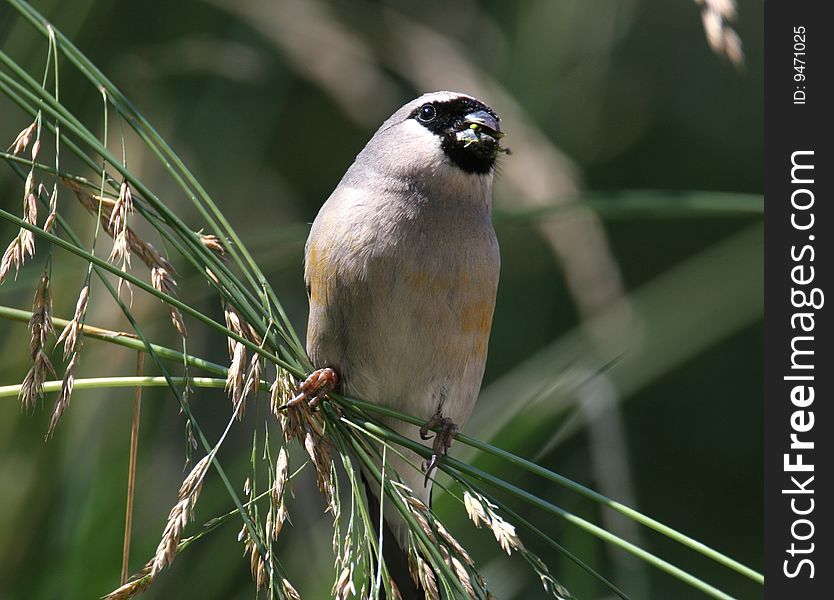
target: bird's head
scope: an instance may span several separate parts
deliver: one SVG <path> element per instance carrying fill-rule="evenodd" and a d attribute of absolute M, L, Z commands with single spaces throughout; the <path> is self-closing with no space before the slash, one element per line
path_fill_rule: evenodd
<path fill-rule="evenodd" d="M 406 104 L 391 116 L 381 127 L 369 145 L 388 154 L 384 159 L 377 153 L 376 160 L 397 160 L 402 166 L 411 165 L 418 171 L 424 168 L 434 168 L 442 164 L 469 174 L 486 175 L 493 171 L 498 153 L 507 150 L 501 146 L 500 141 L 504 134 L 501 130 L 500 119 L 494 110 L 476 98 L 457 92 L 442 91 L 425 94 Z"/>

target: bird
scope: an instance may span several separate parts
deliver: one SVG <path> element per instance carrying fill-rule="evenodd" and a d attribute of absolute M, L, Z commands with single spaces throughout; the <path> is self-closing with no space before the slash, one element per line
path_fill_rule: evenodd
<path fill-rule="evenodd" d="M 412 440 L 426 440 L 434 428 L 433 456 L 417 471 L 421 456 L 402 448 L 404 457 L 388 452 L 386 462 L 427 506 L 431 502 L 433 470 L 472 411 L 482 383 L 501 267 L 499 248 L 492 222 L 492 190 L 497 157 L 502 152 L 500 118 L 492 108 L 474 97 L 459 92 L 439 91 L 421 95 L 392 113 L 362 149 L 314 219 L 305 248 L 305 279 L 309 305 L 307 352 L 316 371 L 300 386 L 299 399 L 338 390 L 349 395 L 423 419 L 423 427 L 382 416 L 383 425 Z M 409 577 L 406 562 L 407 526 L 396 510 L 385 511 L 384 561 L 403 599 L 425 597 Z M 364 474 L 373 521 L 378 520 L 380 486 L 376 481 Z"/>

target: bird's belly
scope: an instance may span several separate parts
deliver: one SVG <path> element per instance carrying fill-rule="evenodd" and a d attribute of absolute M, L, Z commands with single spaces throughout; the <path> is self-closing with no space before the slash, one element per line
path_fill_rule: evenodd
<path fill-rule="evenodd" d="M 465 257 L 446 256 L 430 261 L 420 260 L 420 253 L 415 253 L 406 261 L 402 256 L 380 257 L 367 267 L 363 298 L 356 298 L 345 325 L 351 336 L 343 374 L 348 393 L 427 419 L 438 410 L 460 423 L 468 417 L 482 378 L 494 305 L 497 269 L 467 261 Z"/>

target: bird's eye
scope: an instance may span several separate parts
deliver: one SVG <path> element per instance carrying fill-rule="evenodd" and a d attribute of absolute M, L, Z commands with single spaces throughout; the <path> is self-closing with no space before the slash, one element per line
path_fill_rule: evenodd
<path fill-rule="evenodd" d="M 425 104 L 419 109 L 418 117 L 421 121 L 425 122 L 429 122 L 433 120 L 436 116 L 436 108 L 431 104 Z"/>

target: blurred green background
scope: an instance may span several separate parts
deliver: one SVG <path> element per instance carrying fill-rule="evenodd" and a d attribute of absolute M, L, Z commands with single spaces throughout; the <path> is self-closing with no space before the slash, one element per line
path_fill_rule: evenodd
<path fill-rule="evenodd" d="M 688 0 L 436 1 L 209 0 L 197 1 L 42 0 L 33 3 L 114 81 L 180 153 L 252 250 L 300 331 L 305 330 L 306 312 L 301 260 L 308 225 L 351 161 L 382 120 L 408 99 L 435 88 L 477 94 L 500 114 L 513 155 L 503 159 L 495 188 L 496 226 L 502 250 L 502 276 L 482 399 L 466 432 L 528 457 L 644 512 L 759 570 L 762 566 L 761 376 L 762 248 L 760 213 L 732 208 L 762 193 L 762 2 L 741 1 L 737 29 L 744 43 L 747 64 L 740 71 L 708 49 L 697 4 Z M 118 585 L 132 391 L 77 392 L 53 440 L 43 442 L 53 399 L 29 415 L 10 397 L 0 402 L 0 600 L 100 597 Z M 169 391 L 146 390 L 143 402 L 131 571 L 152 556 L 183 476 L 184 422 Z M 149 598 L 252 598 L 255 594 L 234 519 L 180 556 L 145 595 Z M 452 452 L 584 516 L 741 598 L 761 598 L 761 587 L 568 492 L 470 454 L 459 444 Z M 333 581 L 329 518 L 308 474 L 297 482 L 289 509 L 294 524 L 282 533 L 279 557 L 304 598 L 327 598 Z M 701 598 L 702 594 L 565 524 L 519 505 L 522 513 L 636 598 Z M 486 531 L 473 529 L 460 506 L 437 494 L 434 503 L 460 541 L 473 553 L 498 598 L 542 598 L 540 585 L 520 557 L 506 558 Z M 0 3 L 0 47 L 39 79 L 47 46 L 5 3 Z M 127 136 L 128 164 L 187 222 L 199 229 L 201 219 L 144 148 Z M 28 333 L 23 323 L 0 322 L 0 385 L 20 383 L 28 368 Z M 608 597 L 598 582 L 521 531 L 522 539 L 545 559 L 558 579 L 579 599 Z M 78 376 L 133 375 L 135 355 L 88 339 Z M 100 94 L 68 67 L 61 78 L 61 100 L 98 132 L 102 118 Z M 264 418 L 265 404 L 234 429 L 220 456 L 239 487 L 246 475 L 253 426 Z M 58 251 L 54 280 L 56 316 L 70 318 L 86 266 Z M 28 309 L 45 253 L 40 246 L 34 261 L 0 288 L 0 304 Z M 230 409 L 222 390 L 197 390 L 192 403 L 210 439 L 221 433 Z M 162 306 L 138 294 L 133 307 L 156 342 L 179 346 Z M 181 266 L 179 295 L 219 319 L 223 316 L 202 277 Z M 211 474 L 197 508 L 198 523 L 232 509 L 228 496 Z M 189 351 L 218 362 L 226 362 L 224 341 L 189 322 Z M 129 325 L 95 285 L 88 322 L 120 331 Z M 0 138 L 6 146 L 31 120 L 0 96 Z M 0 164 L 0 206 L 19 215 L 22 181 Z M 94 224 L 66 191 L 60 209 L 91 240 Z M 592 212 L 551 208 L 576 197 L 587 200 Z M 16 234 L 12 225 L 0 221 L 2 247 Z M 600 375 L 598 367 L 617 355 L 624 357 Z M 119 149 L 118 128 L 111 126 L 111 148 Z"/>

